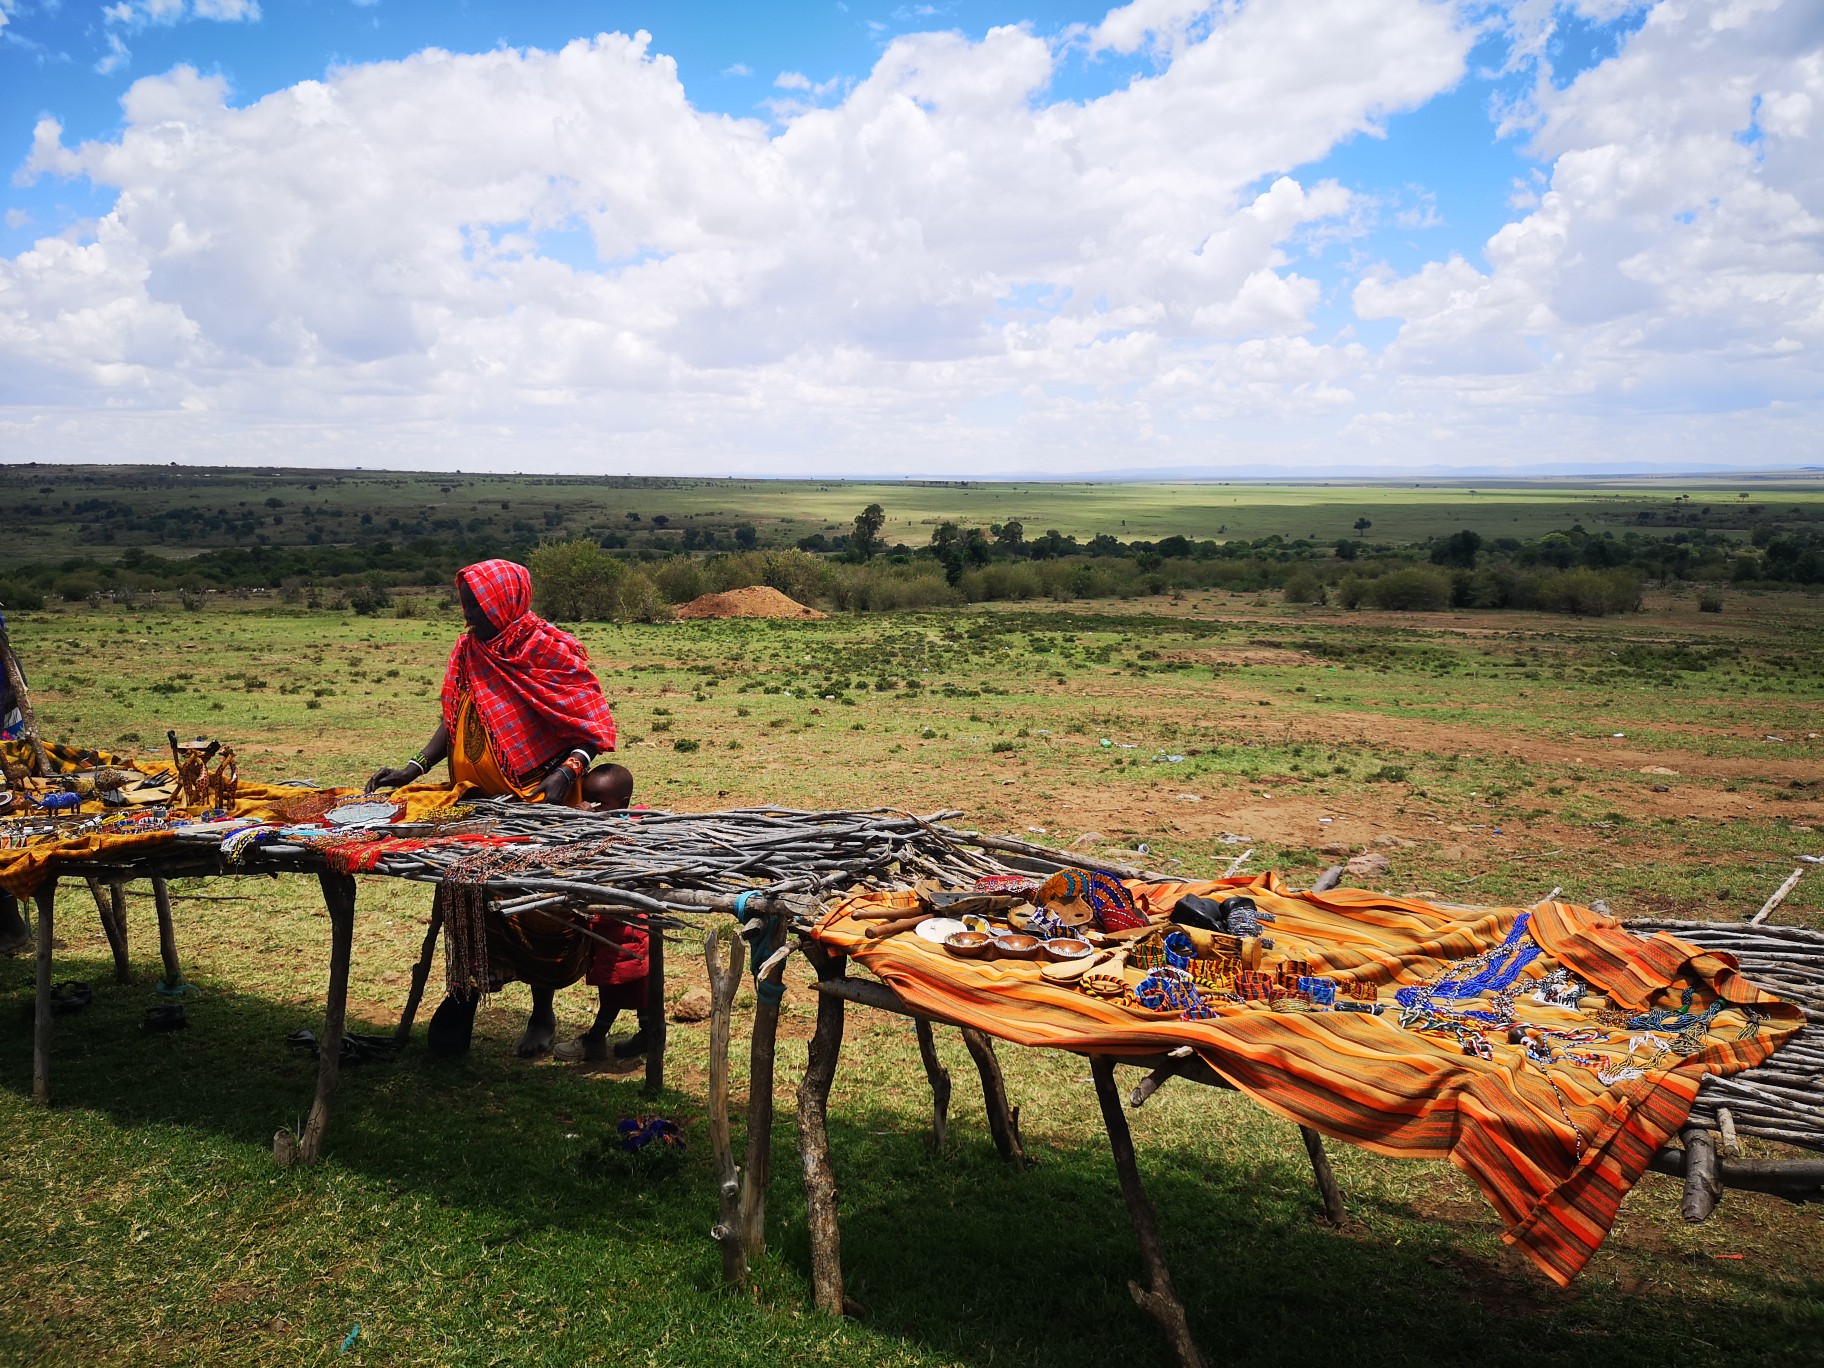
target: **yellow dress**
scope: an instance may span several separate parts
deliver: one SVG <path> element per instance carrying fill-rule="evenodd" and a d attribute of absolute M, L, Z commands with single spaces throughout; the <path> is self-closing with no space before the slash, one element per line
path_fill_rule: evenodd
<path fill-rule="evenodd" d="M 464 693 L 458 702 L 456 730 L 451 739 L 449 760 L 453 782 L 459 790 L 474 790 L 491 797 L 512 794 L 528 802 L 545 802 L 541 780 L 525 785 L 513 783 L 500 766 L 472 695 Z M 572 785 L 566 806 L 584 807 L 581 782 Z"/>

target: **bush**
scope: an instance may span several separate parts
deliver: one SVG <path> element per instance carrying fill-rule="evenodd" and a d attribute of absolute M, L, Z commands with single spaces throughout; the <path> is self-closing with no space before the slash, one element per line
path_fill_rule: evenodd
<path fill-rule="evenodd" d="M 1634 572 L 1622 569 L 1599 570 L 1580 568 L 1542 577 L 1534 584 L 1532 605 L 1544 611 L 1561 612 L 1581 616 L 1599 616 L 1639 610 L 1641 606 L 1640 579 Z"/>
<path fill-rule="evenodd" d="M 1322 605 L 1326 600 L 1325 585 L 1311 569 L 1301 567 L 1288 577 L 1283 588 L 1284 599 L 1290 603 Z"/>
<path fill-rule="evenodd" d="M 1451 605 L 1452 585 L 1449 575 L 1433 567 L 1413 566 L 1408 568 L 1394 571 L 1370 582 L 1367 588 L 1366 600 L 1377 608 L 1390 611 L 1440 611 Z"/>
<path fill-rule="evenodd" d="M 1698 595 L 1698 607 L 1700 612 L 1719 614 L 1723 611 L 1724 601 L 1720 594 L 1713 592 L 1705 592 Z"/>
<path fill-rule="evenodd" d="M 829 599 L 839 609 L 858 612 L 914 611 L 957 605 L 963 601 L 962 594 L 947 583 L 940 566 L 932 562 L 913 565 L 903 565 L 874 561 L 865 564 L 840 566 Z"/>
<path fill-rule="evenodd" d="M 541 546 L 531 554 L 528 567 L 532 575 L 535 611 L 548 618 L 576 621 L 594 620 L 653 621 L 666 613 L 657 588 L 644 573 L 613 558 L 592 540 L 578 540 Z"/>
<path fill-rule="evenodd" d="M 16 611 L 35 611 L 43 609 L 45 605 L 45 599 L 43 594 L 29 585 L 22 582 L 0 581 L 0 609 Z"/>
<path fill-rule="evenodd" d="M 718 592 L 758 585 L 768 586 L 803 604 L 830 602 L 838 577 L 836 568 L 819 557 L 795 548 L 713 556 L 702 564 L 711 589 Z"/>
<path fill-rule="evenodd" d="M 658 592 L 668 603 L 679 604 L 691 601 L 709 592 L 709 579 L 700 563 L 692 558 L 680 556 L 665 561 L 654 573 L 653 578 Z"/>

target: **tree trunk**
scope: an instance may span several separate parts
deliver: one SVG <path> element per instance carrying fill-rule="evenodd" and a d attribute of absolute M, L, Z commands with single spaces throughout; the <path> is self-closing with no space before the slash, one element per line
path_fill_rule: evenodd
<path fill-rule="evenodd" d="M 1145 1290 L 1130 1280 L 1129 1291 L 1136 1303 L 1156 1319 L 1165 1333 L 1180 1368 L 1204 1368 L 1204 1358 L 1191 1336 L 1184 1307 L 1176 1295 L 1165 1261 L 1154 1208 L 1144 1192 L 1129 1131 L 1114 1081 L 1112 1060 L 1104 1056 L 1091 1056 L 1090 1063 L 1098 1100 L 1109 1139 L 1122 1192 L 1152 1287 Z"/>
<path fill-rule="evenodd" d="M 420 958 L 413 968 L 408 997 L 395 1033 L 395 1039 L 401 1046 L 409 1041 L 434 961 L 435 948 L 444 920 L 443 891 L 440 885 L 434 895 L 429 923 L 422 942 Z"/>
<path fill-rule="evenodd" d="M 798 1092 L 798 1119 L 811 1254 L 813 1301 L 817 1308 L 835 1317 L 844 1314 L 837 1187 L 830 1155 L 827 1128 L 828 1100 L 838 1061 L 844 1025 L 844 999 L 834 994 L 819 995 L 817 1021 L 808 1051 L 806 1071 Z M 807 951 L 821 979 L 841 978 L 846 970 L 846 957 L 820 949 Z"/>
<path fill-rule="evenodd" d="M 991 1038 L 976 1028 L 962 1027 L 962 1037 L 980 1073 L 989 1125 L 996 1149 L 1003 1161 L 1025 1168 L 1031 1162 L 1025 1154 L 1018 1126 L 1018 1108 L 1009 1106 L 1004 1080 Z"/>
<path fill-rule="evenodd" d="M 166 880 L 156 876 L 151 879 L 157 918 L 164 975 L 162 985 L 166 991 L 174 993 L 183 987 L 184 983 L 175 940 L 171 900 Z"/>
<path fill-rule="evenodd" d="M 709 1040 L 709 1130 L 712 1156 L 718 1185 L 718 1222 L 711 1234 L 721 1247 L 723 1279 L 733 1286 L 744 1283 L 748 1273 L 741 1228 L 742 1180 L 734 1159 L 729 1120 L 729 1045 L 733 1002 L 741 980 L 743 944 L 737 936 L 729 948 L 726 966 L 722 961 L 719 927 L 712 926 L 706 935 L 704 951 L 712 1000 Z"/>
<path fill-rule="evenodd" d="M 667 1033 L 665 1002 L 665 953 L 663 931 L 659 926 L 652 926 L 648 940 L 648 959 L 647 1008 L 640 1026 L 647 1032 L 644 1091 L 647 1096 L 655 1097 L 663 1090 Z"/>
<path fill-rule="evenodd" d="M 51 1001 L 53 976 L 55 880 L 45 880 L 35 895 L 37 910 L 37 927 L 33 1071 L 33 1097 L 38 1106 L 50 1105 L 50 1070 L 52 1023 Z"/>
<path fill-rule="evenodd" d="M 922 1061 L 932 1090 L 933 1104 L 932 1146 L 941 1151 L 945 1145 L 947 1136 L 947 1113 L 952 1091 L 950 1072 L 941 1062 L 937 1053 L 932 1025 L 928 1019 L 915 1017 L 915 1029 Z"/>
<path fill-rule="evenodd" d="M 764 1253 L 766 1200 L 770 1179 L 771 1137 L 774 1123 L 777 1026 L 782 1005 L 776 998 L 783 982 L 784 957 L 773 960 L 786 941 L 783 916 L 768 922 L 758 957 L 767 987 L 756 977 L 756 1011 L 750 1037 L 750 1074 L 746 1142 L 740 1208 L 740 1226 L 743 1249 L 750 1258 Z"/>
<path fill-rule="evenodd" d="M 1348 1216 L 1343 1196 L 1324 1148 L 1322 1138 L 1315 1130 L 1300 1125 L 1299 1130 L 1306 1149 L 1323 1203 L 1326 1221 L 1335 1226 L 1343 1226 Z"/>
<path fill-rule="evenodd" d="M 318 875 L 331 924 L 332 935 L 330 973 L 324 1031 L 319 1043 L 319 1063 L 316 1095 L 296 1151 L 297 1163 L 312 1164 L 318 1161 L 327 1128 L 331 1104 L 339 1079 L 340 1056 L 346 1021 L 347 990 L 357 889 L 352 876 L 326 871 Z"/>

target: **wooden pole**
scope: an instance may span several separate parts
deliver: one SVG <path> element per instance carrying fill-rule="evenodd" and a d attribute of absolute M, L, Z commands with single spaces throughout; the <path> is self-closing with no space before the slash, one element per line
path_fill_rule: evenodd
<path fill-rule="evenodd" d="M 931 1141 L 934 1148 L 941 1151 L 945 1145 L 947 1134 L 947 1113 L 952 1091 L 951 1075 L 937 1054 L 933 1029 L 928 1019 L 915 1018 L 915 1029 L 921 1057 L 933 1096 L 933 1120 Z"/>
<path fill-rule="evenodd" d="M 1342 1193 L 1318 1132 L 1308 1127 L 1299 1126 L 1300 1132 L 1324 1206 L 1325 1218 L 1331 1225 L 1340 1226 L 1346 1222 L 1347 1210 Z"/>
<path fill-rule="evenodd" d="M 798 1092 L 798 1120 L 808 1228 L 810 1240 L 813 1301 L 816 1308 L 835 1317 L 844 1314 L 837 1187 L 831 1161 L 827 1128 L 828 1100 L 839 1056 L 844 1024 L 844 999 L 833 992 L 819 995 L 815 1029 L 808 1050 L 806 1071 Z M 806 952 L 822 980 L 842 978 L 846 971 L 846 957 L 827 950 L 808 946 Z"/>
<path fill-rule="evenodd" d="M 162 986 L 167 992 L 175 992 L 183 987 L 184 983 L 175 940 L 171 899 L 166 879 L 154 876 L 151 881 L 155 904 L 164 974 Z"/>
<path fill-rule="evenodd" d="M 665 1004 L 665 958 L 663 933 L 659 927 L 652 927 L 648 936 L 648 973 L 646 1004 L 640 1025 L 647 1034 L 644 1091 L 647 1096 L 656 1096 L 663 1090 L 667 1031 Z"/>
<path fill-rule="evenodd" d="M 1114 1080 L 1112 1060 L 1105 1056 L 1090 1056 L 1090 1065 L 1103 1120 L 1109 1137 L 1121 1190 L 1136 1234 L 1151 1287 L 1147 1290 L 1130 1280 L 1128 1286 L 1134 1301 L 1158 1321 L 1165 1333 L 1180 1368 L 1204 1368 L 1205 1360 L 1190 1334 L 1185 1310 L 1175 1292 L 1165 1260 L 1155 1210 L 1144 1192 L 1129 1131 Z"/>
<path fill-rule="evenodd" d="M 124 912 L 124 891 L 118 882 L 108 884 L 106 894 L 101 880 L 91 877 L 86 881 L 96 906 L 100 922 L 114 960 L 116 981 L 122 984 L 131 983 L 131 971 L 128 953 Z"/>
<path fill-rule="evenodd" d="M 19 901 L 13 895 L 0 892 L 0 952 L 9 954 L 23 949 L 32 943 L 32 930 L 21 914 Z"/>
<path fill-rule="evenodd" d="M 331 924 L 331 962 L 324 1031 L 319 1043 L 319 1064 L 316 1094 L 295 1155 L 297 1162 L 311 1165 L 319 1160 L 328 1123 L 331 1104 L 339 1079 L 340 1056 L 346 1021 L 347 989 L 357 888 L 351 875 L 327 871 L 318 875 Z"/>
<path fill-rule="evenodd" d="M 988 1121 L 996 1149 L 1003 1160 L 1018 1167 L 1028 1166 L 1030 1161 L 1024 1151 L 1018 1125 L 1018 1108 L 1009 1106 L 1004 1079 L 991 1038 L 976 1028 L 963 1027 L 960 1032 L 980 1075 Z"/>
<path fill-rule="evenodd" d="M 52 1023 L 51 1003 L 53 974 L 55 880 L 46 880 L 36 892 L 37 920 L 36 971 L 33 1064 L 33 1096 L 36 1104 L 49 1107 L 50 1102 L 50 1070 Z"/>
<path fill-rule="evenodd" d="M 417 1011 L 421 1003 L 433 964 L 436 943 L 444 921 L 443 891 L 440 885 L 434 894 L 431 915 L 421 947 L 420 958 L 413 968 L 408 997 L 395 1033 L 395 1041 L 402 1046 L 410 1040 Z"/>
<path fill-rule="evenodd" d="M 1344 872 L 1344 865 L 1336 865 L 1328 868 L 1315 880 L 1311 887 L 1310 891 L 1314 893 L 1320 893 L 1328 891 L 1338 886 L 1341 882 Z"/>
<path fill-rule="evenodd" d="M 53 769 L 41 739 L 25 679 L 6 627 L 0 622 L 0 668 L 4 669 L 9 685 L 21 714 L 21 730 L 34 756 L 39 775 L 43 777 L 52 777 Z"/>
<path fill-rule="evenodd" d="M 1805 871 L 1805 866 L 1800 866 L 1795 869 L 1766 901 L 1750 920 L 1748 924 L 1757 926 L 1762 924 L 1780 905 L 1796 886 Z"/>
<path fill-rule="evenodd" d="M 1710 1130 L 1693 1126 L 1682 1133 L 1685 1155 L 1684 1192 L 1681 1204 L 1681 1215 L 1686 1222 L 1696 1224 L 1707 1220 L 1714 1210 L 1720 1198 L 1722 1189 L 1715 1140 Z"/>
<path fill-rule="evenodd" d="M 719 1221 L 710 1234 L 721 1246 L 723 1278 L 728 1284 L 740 1286 L 747 1278 L 747 1263 L 743 1245 L 741 1219 L 742 1182 L 734 1157 L 729 1121 L 729 1044 L 733 1002 L 741 980 L 743 944 L 737 935 L 723 964 L 719 928 L 712 924 L 706 936 L 704 952 L 712 1000 L 709 1039 L 709 1133 L 718 1186 Z"/>
<path fill-rule="evenodd" d="M 760 947 L 760 973 L 756 978 L 756 1010 L 750 1037 L 749 1097 L 740 1207 L 740 1230 L 743 1249 L 749 1258 L 759 1257 L 764 1251 L 766 1199 L 770 1181 L 771 1138 L 774 1124 L 776 1043 L 784 970 L 785 925 L 783 916 L 767 921 Z M 739 956 L 733 948 L 730 956 L 738 962 Z"/>

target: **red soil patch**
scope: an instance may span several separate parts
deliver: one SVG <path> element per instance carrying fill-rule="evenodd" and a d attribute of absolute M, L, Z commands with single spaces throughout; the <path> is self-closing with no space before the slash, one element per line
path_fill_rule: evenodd
<path fill-rule="evenodd" d="M 706 594 L 677 608 L 674 615 L 680 619 L 714 619 L 749 618 L 810 620 L 825 618 L 825 614 L 805 606 L 769 586 L 754 586 L 725 592 Z"/>

